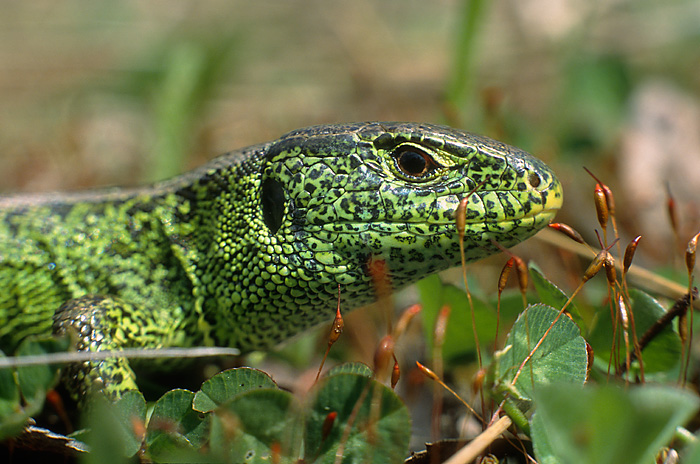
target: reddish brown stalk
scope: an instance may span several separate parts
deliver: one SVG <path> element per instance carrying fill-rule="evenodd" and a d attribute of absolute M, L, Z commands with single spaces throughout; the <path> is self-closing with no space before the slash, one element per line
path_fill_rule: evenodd
<path fill-rule="evenodd" d="M 433 365 L 437 376 L 441 376 L 443 372 L 443 362 L 442 351 L 446 333 L 447 324 L 451 310 L 450 306 L 443 306 L 439 312 L 434 328 L 433 345 Z M 435 388 L 433 396 L 433 407 L 431 419 L 431 423 L 432 435 L 434 439 L 440 438 L 440 419 L 442 412 L 443 399 L 441 390 Z"/>
<path fill-rule="evenodd" d="M 392 307 L 391 303 L 392 287 L 391 281 L 387 264 L 385 260 L 370 256 L 367 262 L 367 268 L 373 282 L 378 306 L 383 309 L 386 317 L 387 333 L 392 333 Z"/>
<path fill-rule="evenodd" d="M 621 284 L 621 291 L 624 295 L 625 300 L 629 302 L 629 296 L 626 279 L 627 273 L 631 267 L 634 256 L 641 237 L 642 236 L 637 236 L 626 247 L 623 260 Z M 640 380 L 643 384 L 645 382 L 643 361 L 640 344 L 636 331 L 636 326 L 634 317 L 634 313 L 630 310 L 630 321 L 634 350 L 634 354 L 639 361 Z"/>
<path fill-rule="evenodd" d="M 494 352 L 497 351 L 498 345 L 498 339 L 500 324 L 500 315 L 501 299 L 502 293 L 506 286 L 508 278 L 513 267 L 515 260 L 512 256 L 506 263 L 503 268 L 500 274 L 498 281 L 497 308 L 497 318 L 495 331 L 494 344 Z"/>
<path fill-rule="evenodd" d="M 693 284 L 693 273 L 696 262 L 696 254 L 698 238 L 700 233 L 693 236 L 686 246 L 685 259 L 688 278 L 688 293 L 690 296 L 690 300 L 689 304 L 690 312 L 688 328 L 688 344 L 687 344 L 685 365 L 683 371 L 683 376 L 682 385 L 686 383 L 689 365 L 693 334 L 693 317 L 692 304 L 693 294 L 692 290 Z"/>
<path fill-rule="evenodd" d="M 483 181 L 476 186 L 466 197 L 462 198 L 455 212 L 455 219 L 459 237 L 459 243 L 462 268 L 462 274 L 470 310 L 473 333 L 479 368 L 481 369 L 483 366 L 481 351 L 475 317 L 475 309 L 471 293 L 469 288 L 466 270 L 466 258 L 464 246 L 464 237 L 466 230 L 466 208 L 471 197 L 474 192 L 488 181 L 488 176 Z M 480 396 L 482 411 L 485 407 L 485 399 L 482 391 Z"/>
<path fill-rule="evenodd" d="M 416 364 L 419 369 L 425 376 L 439 384 L 439 385 L 450 393 L 468 409 L 481 423 L 485 425 L 483 418 L 462 398 L 452 389 L 442 381 L 440 377 L 433 371 L 416 360 Z"/>
<path fill-rule="evenodd" d="M 468 284 L 466 272 L 466 259 L 464 247 L 464 238 L 466 230 L 466 208 L 472 195 L 482 186 L 488 181 L 488 177 L 478 184 L 468 195 L 461 199 L 459 204 L 455 212 L 455 221 L 459 239 L 460 252 L 462 263 L 463 279 L 471 312 L 472 328 L 475 341 L 479 369 L 482 367 L 482 359 L 479 340 L 475 320 L 475 313 L 474 306 L 471 294 Z"/>

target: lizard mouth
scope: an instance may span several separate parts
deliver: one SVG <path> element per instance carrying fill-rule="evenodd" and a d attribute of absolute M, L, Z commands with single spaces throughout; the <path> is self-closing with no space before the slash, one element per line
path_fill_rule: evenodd
<path fill-rule="evenodd" d="M 331 232 L 358 232 L 362 230 L 373 229 L 380 230 L 384 228 L 389 229 L 418 228 L 423 227 L 444 229 L 452 228 L 456 226 L 455 216 L 457 212 L 456 208 L 450 208 L 445 214 L 422 216 L 414 215 L 408 218 L 379 216 L 362 220 L 350 219 L 331 221 L 308 221 L 305 227 L 312 229 L 321 229 Z M 543 225 L 550 222 L 556 215 L 562 204 L 561 194 L 546 200 L 543 205 L 537 204 L 517 211 L 523 214 L 515 214 L 504 217 L 488 217 L 488 214 L 480 214 L 476 217 L 466 218 L 465 225 L 471 225 L 478 224 L 503 226 L 515 223 L 529 223 Z"/>

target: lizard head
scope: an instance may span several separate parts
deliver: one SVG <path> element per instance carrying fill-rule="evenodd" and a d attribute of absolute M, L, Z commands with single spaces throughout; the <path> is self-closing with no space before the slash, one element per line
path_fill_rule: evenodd
<path fill-rule="evenodd" d="M 301 258 L 301 272 L 309 277 L 349 285 L 369 280 L 367 262 L 379 260 L 384 262 L 393 286 L 402 286 L 431 273 L 460 264 L 461 258 L 455 215 L 461 200 L 467 198 L 464 243 L 467 262 L 482 258 L 527 239 L 548 224 L 562 204 L 562 187 L 552 171 L 542 162 L 521 150 L 484 137 L 441 126 L 405 123 L 366 123 L 335 126 L 319 126 L 289 133 L 267 151 L 267 161 L 262 180 L 262 208 L 266 224 L 273 235 L 291 244 Z"/>
<path fill-rule="evenodd" d="M 213 287 L 223 289 L 218 307 L 229 305 L 229 321 L 218 326 L 218 332 L 230 336 L 241 349 L 265 347 L 319 322 L 332 319 L 339 286 L 344 311 L 372 301 L 376 296 L 374 263 L 381 263 L 382 279 L 396 289 L 435 272 L 461 264 L 460 241 L 454 217 L 461 200 L 466 198 L 464 246 L 467 261 L 476 260 L 527 239 L 548 224 L 562 204 L 562 186 L 547 166 L 525 152 L 487 138 L 441 126 L 406 123 L 361 123 L 315 127 L 294 131 L 257 151 L 253 177 L 244 173 L 242 179 L 256 178 L 253 184 L 236 183 L 251 202 L 230 201 L 245 218 L 233 224 L 227 211 L 218 215 L 227 226 L 216 229 L 237 240 L 214 240 L 226 245 L 219 255 L 236 259 L 212 267 L 212 273 L 237 280 Z M 259 327 L 257 335 L 243 329 L 252 326 Z M 221 275 L 219 270 L 230 268 L 234 270 Z"/>

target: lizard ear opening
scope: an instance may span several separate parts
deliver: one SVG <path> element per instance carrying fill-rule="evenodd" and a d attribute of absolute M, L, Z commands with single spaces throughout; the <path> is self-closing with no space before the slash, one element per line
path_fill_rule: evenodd
<path fill-rule="evenodd" d="M 282 186 L 275 180 L 269 178 L 263 181 L 261 195 L 261 202 L 264 222 L 272 234 L 275 234 L 279 229 L 282 223 L 285 207 L 285 195 Z"/>

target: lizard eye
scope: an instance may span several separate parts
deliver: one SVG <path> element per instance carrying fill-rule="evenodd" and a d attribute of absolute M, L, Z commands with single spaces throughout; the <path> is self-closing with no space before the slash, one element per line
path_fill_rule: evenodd
<path fill-rule="evenodd" d="M 531 172 L 528 176 L 528 181 L 531 187 L 536 188 L 541 184 L 541 178 L 538 173 L 534 172 Z"/>
<path fill-rule="evenodd" d="M 399 171 L 409 178 L 409 180 L 421 180 L 427 178 L 437 169 L 441 166 L 435 161 L 431 155 L 416 146 L 410 145 L 405 145 L 397 148 L 392 155 Z"/>

